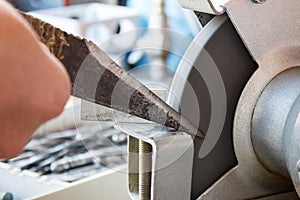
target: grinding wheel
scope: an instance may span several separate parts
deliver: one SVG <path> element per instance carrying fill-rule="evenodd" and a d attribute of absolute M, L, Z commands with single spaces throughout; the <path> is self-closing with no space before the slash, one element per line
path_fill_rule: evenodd
<path fill-rule="evenodd" d="M 194 138 L 194 148 L 195 146 L 193 173 L 191 193 L 191 199 L 195 199 L 230 169 L 237 165 L 237 161 L 234 150 L 232 133 L 235 110 L 240 96 L 248 80 L 257 68 L 257 64 L 252 59 L 233 26 L 227 16 L 223 15 L 214 17 L 195 38 L 183 57 L 172 82 L 168 100 L 170 105 L 177 110 L 203 132 L 207 134 L 204 140 L 197 137 Z"/>

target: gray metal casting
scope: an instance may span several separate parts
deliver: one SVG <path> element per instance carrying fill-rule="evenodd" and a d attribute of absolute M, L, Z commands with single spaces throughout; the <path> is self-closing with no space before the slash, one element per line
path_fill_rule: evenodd
<path fill-rule="evenodd" d="M 293 180 L 296 189 L 299 193 L 299 173 L 297 164 L 300 157 L 299 145 L 300 143 L 300 121 L 299 117 L 300 107 L 300 70 L 299 66 L 294 68 L 290 69 L 283 72 L 273 79 L 264 90 L 256 105 L 253 117 L 252 130 L 252 136 L 253 146 L 260 162 L 269 170 L 274 173 Z"/>

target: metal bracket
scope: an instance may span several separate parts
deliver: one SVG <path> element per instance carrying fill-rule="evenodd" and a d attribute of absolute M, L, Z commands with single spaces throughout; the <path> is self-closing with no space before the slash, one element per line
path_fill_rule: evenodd
<path fill-rule="evenodd" d="M 127 123 L 122 124 L 118 123 L 115 127 L 129 135 L 128 160 L 129 167 L 128 175 L 129 189 L 132 199 L 145 199 L 158 200 L 162 199 L 166 200 L 170 199 L 190 199 L 191 192 L 192 172 L 194 151 L 193 140 L 191 136 L 185 133 L 179 132 L 170 132 L 161 126 L 157 126 L 156 124 L 137 124 Z"/>

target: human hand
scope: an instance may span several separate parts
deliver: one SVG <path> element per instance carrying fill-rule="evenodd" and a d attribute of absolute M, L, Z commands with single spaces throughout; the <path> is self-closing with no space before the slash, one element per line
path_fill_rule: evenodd
<path fill-rule="evenodd" d="M 63 66 L 55 57 L 50 54 L 49 50 L 40 43 L 37 37 L 23 18 L 9 5 L 3 1 L 0 1 L 0 90 L 1 94 L 0 99 L 0 158 L 7 158 L 17 155 L 24 147 L 30 138 L 32 133 L 44 122 L 58 115 L 63 109 L 66 102 L 69 97 L 71 88 L 69 78 Z"/>

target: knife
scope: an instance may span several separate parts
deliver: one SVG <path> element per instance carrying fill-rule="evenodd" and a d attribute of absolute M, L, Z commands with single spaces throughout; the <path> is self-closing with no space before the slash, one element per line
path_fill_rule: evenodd
<path fill-rule="evenodd" d="M 152 92 L 126 72 L 111 59 L 97 46 L 91 42 L 67 33 L 29 14 L 21 12 L 23 16 L 30 24 L 37 34 L 41 42 L 45 44 L 49 49 L 51 53 L 55 55 L 62 63 L 69 74 L 72 86 L 72 95 L 85 100 L 98 104 L 141 118 L 172 128 L 186 132 L 204 138 L 204 134 L 200 131 L 192 124 Z"/>

